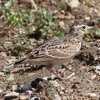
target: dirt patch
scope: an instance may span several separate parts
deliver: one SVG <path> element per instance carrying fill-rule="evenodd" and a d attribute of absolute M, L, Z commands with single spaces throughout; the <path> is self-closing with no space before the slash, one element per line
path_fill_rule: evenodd
<path fill-rule="evenodd" d="M 13 69 L 13 71 L 8 73 L 3 73 L 0 77 L 0 88 L 4 91 L 0 95 L 4 100 L 3 95 L 10 91 L 12 91 L 11 88 L 14 85 L 20 86 L 26 83 L 30 84 L 32 87 L 31 91 L 32 91 L 30 98 L 35 96 L 40 98 L 40 100 L 100 100 L 100 74 L 96 73 L 93 69 L 95 66 L 100 65 L 100 38 L 90 39 L 87 35 L 84 39 L 84 40 L 82 48 L 82 52 L 69 62 L 68 67 L 71 71 L 69 71 L 66 67 L 60 66 L 59 65 L 58 72 L 61 76 L 66 77 L 74 73 L 74 74 L 69 80 L 61 81 L 60 81 L 54 77 L 54 79 L 52 79 L 52 74 L 49 72 L 44 68 L 43 68 L 39 70 L 34 70 L 30 71 L 29 66 L 24 68 L 26 69 L 24 70 L 21 65 L 20 68 L 22 69 L 18 69 L 20 67 L 18 67 Z M 100 2 L 97 0 L 90 0 L 92 1 L 86 0 L 79 0 L 80 5 L 78 7 L 74 8 L 69 8 L 68 3 L 59 2 L 59 0 L 35 0 L 36 6 L 40 9 L 45 8 L 49 12 L 58 17 L 58 18 L 53 21 L 56 23 L 60 21 L 64 21 L 65 24 L 69 25 L 69 28 L 74 22 L 75 24 L 79 23 L 88 24 L 96 28 L 97 30 L 100 26 Z M 27 0 L 18 0 L 17 3 L 16 10 L 19 9 L 23 10 L 32 9 L 34 8 L 31 2 Z M 0 67 L 4 66 L 10 59 L 10 55 L 8 55 L 0 54 Z M 11 75 L 12 74 L 14 75 L 13 80 L 8 80 Z M 90 93 L 94 93 L 96 95 L 94 96 L 90 96 L 89 92 Z M 36 13 L 35 17 L 38 17 L 36 12 L 34 13 Z M 14 72 L 17 69 L 19 70 Z M 66 34 L 66 32 L 63 33 Z M 18 90 L 18 89 L 19 88 L 15 89 Z M 53 12 L 55 11 L 56 13 Z"/>

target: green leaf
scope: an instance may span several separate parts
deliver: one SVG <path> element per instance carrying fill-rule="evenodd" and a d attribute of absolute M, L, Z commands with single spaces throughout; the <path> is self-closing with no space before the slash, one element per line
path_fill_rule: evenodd
<path fill-rule="evenodd" d="M 57 36 L 55 38 L 59 39 L 60 38 L 64 37 L 64 34 L 60 33 L 53 33 Z"/>
<path fill-rule="evenodd" d="M 100 31 L 99 29 L 96 33 L 97 36 L 100 36 Z"/>
<path fill-rule="evenodd" d="M 68 27 L 68 25 L 63 26 L 59 27 L 64 30 L 66 30 Z"/>
<path fill-rule="evenodd" d="M 25 47 L 23 46 L 20 47 L 20 48 L 22 52 L 25 51 Z"/>

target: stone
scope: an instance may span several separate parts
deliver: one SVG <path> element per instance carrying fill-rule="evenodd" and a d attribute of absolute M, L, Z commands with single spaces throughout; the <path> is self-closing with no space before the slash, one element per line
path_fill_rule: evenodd
<path fill-rule="evenodd" d="M 95 66 L 93 69 L 95 69 L 95 74 L 96 72 L 99 76 L 100 74 L 100 65 Z"/>
<path fill-rule="evenodd" d="M 22 86 L 21 90 L 22 88 L 22 91 L 26 91 L 32 89 L 32 86 L 30 84 L 26 83 Z"/>
<path fill-rule="evenodd" d="M 15 92 L 11 92 L 9 93 L 5 95 L 4 94 L 4 98 L 8 99 L 17 98 L 19 95 L 19 93 Z"/>
<path fill-rule="evenodd" d="M 14 74 L 11 74 L 7 80 L 10 81 L 14 80 Z"/>
<path fill-rule="evenodd" d="M 4 73 L 2 72 L 0 72 L 0 76 L 4 76 Z"/>
<path fill-rule="evenodd" d="M 64 95 L 64 91 L 63 93 L 61 90 L 60 95 Z"/>
<path fill-rule="evenodd" d="M 36 74 L 37 73 L 32 72 L 28 74 L 28 76 L 32 76 Z"/>
<path fill-rule="evenodd" d="M 72 7 L 70 8 L 75 8 L 79 6 L 80 3 L 79 0 L 71 0 L 68 4 L 68 6 Z"/>
<path fill-rule="evenodd" d="M 63 19 L 65 19 L 65 16 L 62 14 L 61 13 L 58 17 L 58 18 Z"/>
<path fill-rule="evenodd" d="M 85 20 L 88 21 L 90 20 L 90 17 L 85 17 Z"/>
<path fill-rule="evenodd" d="M 93 68 L 100 71 L 100 65 L 98 65 Z"/>
<path fill-rule="evenodd" d="M 38 97 L 33 97 L 29 100 L 40 100 L 40 98 Z"/>
<path fill-rule="evenodd" d="M 46 81 L 51 77 L 45 76 L 47 77 L 43 77 L 43 80 L 47 80 Z"/>
<path fill-rule="evenodd" d="M 75 83 L 72 87 L 72 89 L 79 89 L 79 86 L 76 84 Z"/>
<path fill-rule="evenodd" d="M 67 20 L 71 19 L 75 19 L 75 17 L 70 14 L 66 14 L 68 15 L 65 15 L 65 19 Z"/>
<path fill-rule="evenodd" d="M 1 88 L 0 89 L 0 94 L 3 92 Z"/>
<path fill-rule="evenodd" d="M 88 95 L 87 93 L 88 97 L 93 97 L 91 98 L 96 97 L 98 96 L 94 93 L 88 93 Z"/>
<path fill-rule="evenodd" d="M 61 100 L 61 97 L 57 94 L 55 94 L 55 98 L 52 100 Z"/>
<path fill-rule="evenodd" d="M 30 90 L 26 91 L 27 94 L 32 95 L 34 93 Z"/>
<path fill-rule="evenodd" d="M 100 75 L 100 71 L 96 70 L 95 69 L 95 74 L 96 72 L 99 76 Z"/>
<path fill-rule="evenodd" d="M 53 73 L 50 77 L 52 78 L 50 79 L 53 79 L 57 76 L 54 74 Z"/>
<path fill-rule="evenodd" d="M 22 94 L 19 96 L 20 100 L 30 100 L 30 95 Z"/>
<path fill-rule="evenodd" d="M 67 97 L 65 96 L 62 97 L 63 100 L 67 100 Z"/>
<path fill-rule="evenodd" d="M 91 76 L 91 79 L 96 79 L 96 75 L 95 74 Z"/>
<path fill-rule="evenodd" d="M 64 21 L 61 21 L 57 24 L 60 26 L 64 26 L 65 25 Z"/>
<path fill-rule="evenodd" d="M 65 11 L 63 10 L 60 11 L 62 12 L 60 13 L 65 14 Z"/>
<path fill-rule="evenodd" d="M 50 84 L 51 82 L 54 86 L 55 87 L 59 87 L 59 83 L 56 81 L 50 81 Z"/>
<path fill-rule="evenodd" d="M 51 0 L 52 5 L 53 4 L 56 4 L 57 3 L 56 0 Z"/>
<path fill-rule="evenodd" d="M 4 58 L 5 57 L 7 56 L 6 52 L 0 52 L 0 56 L 1 54 Z"/>
<path fill-rule="evenodd" d="M 58 13 L 58 10 L 54 10 L 53 14 L 54 12 L 54 14 Z"/>
<path fill-rule="evenodd" d="M 11 90 L 13 91 L 17 90 L 17 85 L 12 85 Z"/>

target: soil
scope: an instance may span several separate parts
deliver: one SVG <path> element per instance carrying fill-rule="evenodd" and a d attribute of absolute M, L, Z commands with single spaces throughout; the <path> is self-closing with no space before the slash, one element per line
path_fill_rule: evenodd
<path fill-rule="evenodd" d="M 15 67 L 13 70 L 13 71 L 6 73 L 2 76 L 0 76 L 0 88 L 4 91 L 9 91 L 12 85 L 18 85 L 19 83 L 20 86 L 26 83 L 31 84 L 33 88 L 32 92 L 34 93 L 30 96 L 36 96 L 40 98 L 40 100 L 100 100 L 100 75 L 97 74 L 93 69 L 96 65 L 100 65 L 100 38 L 95 38 L 95 40 L 87 37 L 84 37 L 83 41 L 82 50 L 86 52 L 82 52 L 69 62 L 69 64 L 65 65 L 71 70 L 69 70 L 64 66 L 59 66 L 58 71 L 61 76 L 66 77 L 72 74 L 72 73 L 76 73 L 72 77 L 67 80 L 61 81 L 55 78 L 56 79 L 52 79 L 52 73 L 45 69 L 45 67 L 41 69 L 38 68 L 34 69 L 31 71 L 29 67 L 25 67 L 25 70 L 24 70 L 21 65 L 16 68 L 21 68 L 23 69 L 18 70 L 17 72 Z M 72 22 L 76 23 L 74 24 L 81 23 L 90 25 L 96 28 L 97 30 L 100 26 L 100 1 L 98 0 L 78 0 L 80 1 L 80 5 L 78 7 L 74 8 L 72 8 L 68 7 L 68 3 L 64 3 L 61 7 L 63 9 L 59 11 L 57 6 L 56 5 L 59 0 L 35 0 L 36 5 L 38 8 L 39 9 L 45 8 L 47 10 L 51 13 L 55 12 L 54 11 L 54 10 L 58 10 L 58 12 L 56 15 L 60 16 L 61 15 L 67 16 L 67 19 L 59 18 L 54 21 L 57 23 L 60 21 L 65 21 L 63 22 L 69 25 L 69 27 L 74 23 Z M 23 9 L 25 10 L 34 8 L 33 6 L 32 8 L 31 0 L 19 0 L 17 1 L 18 5 L 18 8 L 16 9 Z M 0 57 L 0 65 L 1 67 L 5 65 L 8 62 L 6 61 L 12 59 L 12 57 L 6 55 L 2 55 L 2 51 L 1 50 Z M 11 76 L 9 75 L 14 74 L 14 80 L 8 81 L 7 79 Z M 56 82 L 60 85 L 58 86 L 54 86 L 56 85 L 52 84 L 52 81 Z M 98 96 L 89 96 L 89 93 L 94 93 Z M 54 99 L 55 97 L 55 95 L 59 95 L 61 99 Z M 91 19 L 87 20 L 86 21 L 86 17 L 88 17 Z M 44 80 L 45 77 L 48 77 L 48 80 Z M 64 10 L 65 12 L 64 14 L 60 11 Z M 98 59 L 93 59 L 96 57 L 98 57 Z M 69 0 L 64 0 L 67 1 L 71 1 Z M 65 34 L 67 33 L 65 32 L 64 32 Z"/>

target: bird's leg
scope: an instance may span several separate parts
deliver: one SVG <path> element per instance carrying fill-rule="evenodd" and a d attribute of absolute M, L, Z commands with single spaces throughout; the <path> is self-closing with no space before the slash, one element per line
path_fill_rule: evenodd
<path fill-rule="evenodd" d="M 30 71 L 32 71 L 32 63 L 30 66 Z"/>
<path fill-rule="evenodd" d="M 74 72 L 72 70 L 67 67 L 69 66 L 67 66 L 63 64 L 62 67 L 65 68 L 65 69 L 71 71 L 69 72 Z M 70 63 L 68 61 L 68 64 L 67 65 Z"/>
<path fill-rule="evenodd" d="M 57 78 L 62 81 L 65 80 L 69 79 L 68 78 L 64 78 L 60 76 L 56 73 L 54 71 L 50 70 L 50 72 L 51 72 L 55 75 L 56 75 Z"/>
<path fill-rule="evenodd" d="M 56 68 L 56 73 L 59 73 L 58 68 Z"/>
<path fill-rule="evenodd" d="M 57 73 L 54 72 L 52 68 L 53 68 L 53 65 L 48 65 L 50 66 L 46 66 L 47 70 L 54 74 L 54 76 L 55 74 L 57 78 L 62 81 L 63 80 L 67 80 L 69 78 L 63 78 L 57 74 L 58 72 L 58 70 L 56 68 Z"/>

